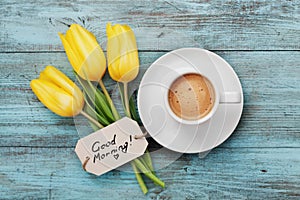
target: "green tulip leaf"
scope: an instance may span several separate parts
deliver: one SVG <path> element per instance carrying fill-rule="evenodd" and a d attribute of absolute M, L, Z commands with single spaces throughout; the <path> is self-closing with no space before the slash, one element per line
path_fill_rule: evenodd
<path fill-rule="evenodd" d="M 112 112 L 108 103 L 106 99 L 104 94 L 93 85 L 90 80 L 87 79 L 86 82 L 88 84 L 83 84 L 88 91 L 88 93 L 87 93 L 91 101 L 93 101 L 96 108 L 97 112 L 102 113 L 110 122 L 114 122 L 115 120 L 113 116 Z M 96 98 L 91 98 L 94 97 Z"/>
<path fill-rule="evenodd" d="M 110 120 L 112 122 L 116 121 L 115 120 L 114 118 L 111 110 L 105 99 L 105 95 L 104 97 L 100 94 L 103 93 L 98 90 L 99 91 L 94 90 L 96 91 L 95 94 L 95 104 L 98 108 L 99 110 L 99 107 L 102 112 L 103 110 L 103 112 L 109 121 Z"/>
<path fill-rule="evenodd" d="M 86 99 L 86 95 L 84 92 L 84 97 L 86 104 L 86 109 L 93 115 L 95 115 L 100 123 L 106 126 L 110 124 L 110 123 L 105 117 L 102 113 L 96 112 L 90 104 L 88 100 Z"/>

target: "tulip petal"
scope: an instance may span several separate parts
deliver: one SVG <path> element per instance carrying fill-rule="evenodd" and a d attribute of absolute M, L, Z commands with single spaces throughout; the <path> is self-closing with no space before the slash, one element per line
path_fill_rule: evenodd
<path fill-rule="evenodd" d="M 65 36 L 65 38 L 68 43 L 74 54 L 78 60 L 80 62 L 78 63 L 79 65 L 81 61 L 82 63 L 83 58 L 81 54 L 79 53 L 80 49 L 77 49 L 76 45 L 74 41 L 73 32 L 71 30 L 71 28 L 67 30 Z"/>
<path fill-rule="evenodd" d="M 71 42 L 69 43 L 68 41 L 63 34 L 59 33 L 60 38 L 62 42 L 66 53 L 70 63 L 71 63 L 71 64 L 73 68 L 76 72 L 78 71 L 82 61 L 80 60 L 80 56 L 76 51 L 75 49 L 74 51 L 70 44 L 73 43 Z"/>
<path fill-rule="evenodd" d="M 72 108 L 73 108 L 72 96 L 71 96 L 67 93 L 58 87 L 54 84 L 50 82 L 45 80 L 36 79 L 31 81 L 30 85 L 33 91 L 41 102 L 49 109 L 53 112 L 61 116 L 63 116 L 68 117 L 73 116 Z"/>
<path fill-rule="evenodd" d="M 74 87 L 77 87 L 68 77 L 59 70 L 52 66 L 47 66 L 44 70 L 40 75 L 40 79 L 46 80 L 51 82 L 57 86 L 57 87 L 61 88 L 66 92 L 69 94 L 72 94 L 74 90 Z"/>
<path fill-rule="evenodd" d="M 134 79 L 138 74 L 139 68 L 139 64 L 138 59 L 135 59 L 139 56 L 138 55 L 136 51 L 134 51 L 132 52 L 127 53 L 127 54 L 122 60 L 121 58 L 122 63 L 119 65 L 123 67 L 120 69 L 120 73 L 124 75 L 121 77 L 121 81 L 124 82 L 128 82 Z"/>
<path fill-rule="evenodd" d="M 108 66 L 109 73 L 112 79 L 116 81 L 119 81 L 121 77 L 119 72 L 119 68 L 120 64 L 118 63 L 120 63 L 120 59 L 116 60 Z"/>
<path fill-rule="evenodd" d="M 108 40 L 107 45 L 107 51 L 108 67 L 109 73 L 112 78 L 117 81 L 124 82 L 128 82 L 132 80 L 137 76 L 139 69 L 139 61 L 137 47 L 135 37 L 133 32 L 128 25 L 123 25 L 117 24 L 112 26 L 109 22 L 106 28 Z"/>
<path fill-rule="evenodd" d="M 53 84 L 62 89 L 67 93 L 73 97 L 75 101 L 74 102 L 75 105 L 73 106 L 76 108 L 81 106 L 82 104 L 83 106 L 83 95 L 79 87 L 64 74 L 53 66 L 47 66 L 43 72 L 47 78 L 48 81 L 50 79 Z M 41 75 L 40 78 L 41 80 Z"/>
<path fill-rule="evenodd" d="M 72 34 L 72 38 L 74 43 L 76 47 L 79 51 L 78 51 L 82 57 L 82 58 L 86 58 L 97 46 L 99 46 L 97 42 L 89 35 L 91 34 L 87 34 L 87 30 L 85 31 L 83 30 L 84 28 L 77 24 L 72 24 L 70 30 Z"/>
<path fill-rule="evenodd" d="M 107 44 L 107 58 L 109 73 L 113 80 L 118 81 L 119 81 L 120 77 L 121 77 L 119 72 L 120 60 L 120 43 L 119 38 L 115 36 L 115 33 L 112 26 L 111 27 L 111 23 L 107 23 L 106 30 L 108 39 Z"/>
<path fill-rule="evenodd" d="M 47 66 L 41 73 L 39 78 L 31 81 L 30 85 L 33 91 L 41 102 L 48 108 L 52 111 L 61 116 L 74 116 L 78 114 L 82 109 L 84 105 L 84 100 L 83 95 L 79 87 L 65 75 L 59 70 L 52 66 Z"/>
<path fill-rule="evenodd" d="M 70 62 L 76 72 L 80 77 L 84 79 L 88 79 L 92 81 L 99 81 L 103 76 L 106 70 L 106 61 L 104 53 L 93 34 L 84 28 L 77 24 L 72 24 L 69 29 L 66 33 L 66 40 L 68 43 L 68 45 L 64 45 Z M 77 59 L 73 58 L 76 57 Z"/>
<path fill-rule="evenodd" d="M 99 81 L 103 76 L 106 70 L 106 59 L 104 54 L 100 46 L 98 46 L 86 57 L 79 69 L 79 70 L 78 74 L 83 78 L 87 80 L 87 79 L 91 81 Z"/>

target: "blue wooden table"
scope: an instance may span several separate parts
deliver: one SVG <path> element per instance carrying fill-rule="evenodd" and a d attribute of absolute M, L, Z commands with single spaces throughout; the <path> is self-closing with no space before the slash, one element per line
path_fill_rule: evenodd
<path fill-rule="evenodd" d="M 198 0 L 183 0 L 97 1 L 76 1 L 0 0 L 0 7 L 0 199 L 300 199 L 300 35 L 300 0 Z M 68 62 L 57 33 L 66 31 L 69 24 L 78 23 L 94 33 L 100 42 L 105 40 L 105 25 L 108 21 L 129 24 L 135 31 L 140 52 L 141 68 L 145 69 L 160 56 L 173 49 L 184 47 L 199 47 L 211 50 L 226 59 L 233 67 L 241 81 L 244 92 L 245 104 L 242 118 L 236 130 L 228 140 L 202 159 L 195 155 L 182 155 L 176 162 L 156 172 L 167 184 L 164 190 L 147 181 L 150 192 L 145 196 L 141 192 L 133 174 L 115 170 L 99 177 L 84 172 L 73 150 L 79 137 L 73 119 L 59 117 L 48 110 L 36 99 L 29 86 L 30 80 L 36 78 L 41 70 L 48 64 L 54 65 L 74 79 L 71 66 Z M 167 155 L 162 154 L 154 158 L 155 165 L 162 163 Z M 112 92 L 114 84 L 107 75 L 104 80 Z M 78 119 L 80 126 L 89 126 L 84 119 Z"/>

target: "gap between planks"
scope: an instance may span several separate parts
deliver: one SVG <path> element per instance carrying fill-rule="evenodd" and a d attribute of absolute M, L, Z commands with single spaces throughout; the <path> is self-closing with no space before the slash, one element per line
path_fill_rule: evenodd
<path fill-rule="evenodd" d="M 229 147 L 228 146 L 226 147 L 219 146 L 212 149 L 211 150 L 217 149 L 215 148 L 222 149 L 258 149 L 256 148 L 263 149 L 300 149 L 300 147 L 281 146 L 279 147 L 237 147 L 239 146 L 233 147 L 235 146 Z M 0 146 L 0 148 L 26 148 L 39 149 L 37 148 L 46 149 L 64 149 L 75 148 L 75 146 Z M 196 152 L 195 154 L 197 154 Z"/>
<path fill-rule="evenodd" d="M 207 49 L 207 50 L 215 52 L 221 51 L 230 52 L 300 52 L 300 49 L 293 49 L 275 50 L 262 49 L 260 50 L 248 50 L 242 49 L 244 50 L 236 50 L 228 49 L 230 50 L 222 49 Z M 66 51 L 0 51 L 0 54 L 22 54 L 47 53 L 63 53 Z M 173 50 L 137 50 L 140 52 L 168 52 Z M 195 48 L 193 47 L 181 47 L 184 48 Z M 105 52 L 107 51 L 102 51 Z"/>

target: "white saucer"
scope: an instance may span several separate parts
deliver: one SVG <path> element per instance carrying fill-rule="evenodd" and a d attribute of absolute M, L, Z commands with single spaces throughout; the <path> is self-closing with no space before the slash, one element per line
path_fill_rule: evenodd
<path fill-rule="evenodd" d="M 240 119 L 243 108 L 243 91 L 238 77 L 230 65 L 223 59 L 214 53 L 203 49 L 193 48 L 183 48 L 167 53 L 155 61 L 149 68 L 144 75 L 140 84 L 138 94 L 138 108 L 141 119 L 145 128 L 154 140 L 163 146 L 174 151 L 184 153 L 196 153 L 208 151 L 224 142 L 232 133 L 236 127 Z M 167 83 L 171 74 L 177 73 L 181 73 L 182 68 L 196 70 L 200 73 L 203 71 L 213 74 L 215 81 L 218 82 L 217 86 L 219 91 L 228 92 L 232 91 L 241 93 L 239 103 L 220 103 L 216 113 L 207 121 L 199 125 L 190 125 L 182 124 L 173 118 L 169 113 L 166 106 L 165 95 L 168 90 Z"/>

